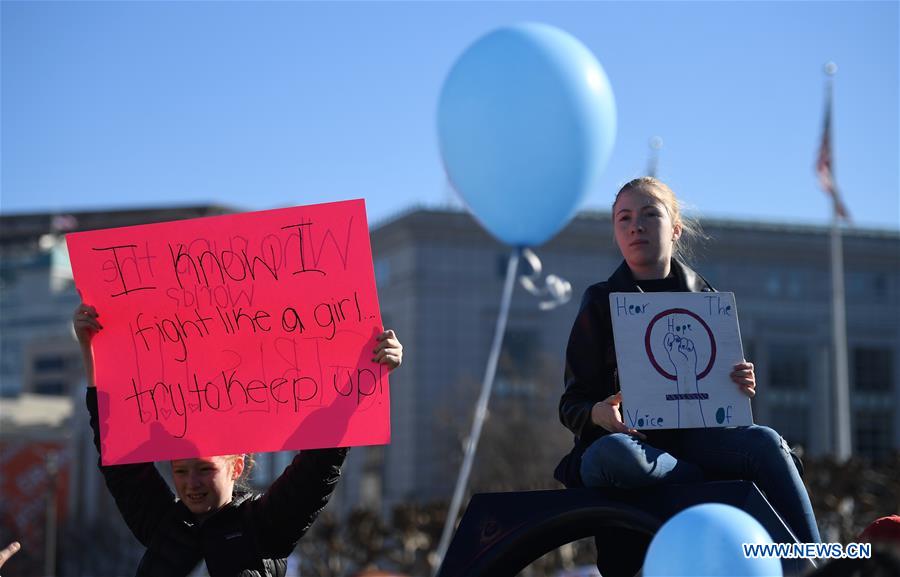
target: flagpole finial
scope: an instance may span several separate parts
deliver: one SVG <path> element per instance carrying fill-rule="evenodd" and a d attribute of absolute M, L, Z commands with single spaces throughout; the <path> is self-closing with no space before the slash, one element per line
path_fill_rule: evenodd
<path fill-rule="evenodd" d="M 663 146 L 663 139 L 659 136 L 653 136 L 649 141 L 649 146 L 652 150 L 659 151 Z"/>
<path fill-rule="evenodd" d="M 829 76 L 834 76 L 837 71 L 837 64 L 832 61 L 830 61 L 825 64 L 824 69 L 825 74 Z"/>

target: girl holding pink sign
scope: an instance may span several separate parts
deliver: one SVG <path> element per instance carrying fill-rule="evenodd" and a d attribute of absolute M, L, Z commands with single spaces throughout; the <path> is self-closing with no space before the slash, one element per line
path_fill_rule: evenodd
<path fill-rule="evenodd" d="M 557 466 L 555 477 L 567 486 L 608 487 L 634 489 L 669 483 L 699 482 L 706 480 L 746 479 L 756 483 L 801 542 L 819 542 L 820 538 L 810 501 L 800 476 L 800 464 L 782 437 L 771 428 L 760 426 L 638 431 L 623 422 L 609 301 L 611 292 L 706 292 L 714 290 L 705 279 L 678 259 L 683 235 L 692 229 L 680 214 L 677 198 L 666 184 L 649 176 L 629 181 L 618 193 L 612 207 L 615 241 L 625 260 L 607 281 L 590 286 L 585 293 L 569 339 L 566 356 L 565 389 L 559 405 L 560 420 L 575 434 L 575 447 Z M 734 366 L 730 378 L 749 398 L 755 396 L 757 386 L 752 363 L 743 362 Z M 634 574 L 638 568 L 625 559 L 620 548 L 608 555 L 601 551 L 599 558 L 610 566 L 600 571 L 604 574 Z M 617 545 L 597 539 L 598 547 Z"/>
<path fill-rule="evenodd" d="M 147 549 L 136 572 L 139 577 L 176 577 L 189 575 L 204 559 L 211 577 L 240 576 L 285 577 L 288 557 L 327 502 L 336 485 L 348 448 L 303 450 L 263 494 L 253 493 L 242 484 L 252 466 L 252 455 L 225 455 L 171 461 L 175 496 L 152 462 L 99 467 L 124 519 L 135 536 Z M 87 402 L 96 448 L 100 451 L 99 417 L 90 340 L 102 327 L 95 307 L 83 304 L 74 311 L 73 325 L 81 347 L 88 381 Z M 402 346 L 392 330 L 379 334 L 372 360 L 392 370 L 402 363 Z"/>

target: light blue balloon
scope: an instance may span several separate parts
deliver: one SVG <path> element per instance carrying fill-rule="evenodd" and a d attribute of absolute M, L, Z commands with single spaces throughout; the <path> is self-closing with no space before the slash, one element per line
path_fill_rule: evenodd
<path fill-rule="evenodd" d="M 710 577 L 714 576 L 731 577 L 782 577 L 781 563 L 778 557 L 745 558 L 742 543 L 772 544 L 771 537 L 762 525 L 749 514 L 733 506 L 717 503 L 708 503 L 687 508 L 669 519 L 660 529 L 651 542 L 644 562 L 643 573 L 644 577 Z"/>
<path fill-rule="evenodd" d="M 527 23 L 497 29 L 480 38 L 459 57 L 444 82 L 438 106 L 438 135 L 445 168 L 451 182 L 479 222 L 498 239 L 512 246 L 537 246 L 547 241 L 570 221 L 609 159 L 616 133 L 616 110 L 612 91 L 604 69 L 585 46 L 568 33 L 545 24 Z"/>

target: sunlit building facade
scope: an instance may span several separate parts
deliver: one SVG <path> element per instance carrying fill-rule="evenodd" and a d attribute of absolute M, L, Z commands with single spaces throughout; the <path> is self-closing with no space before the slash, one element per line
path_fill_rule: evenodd
<path fill-rule="evenodd" d="M 342 488 L 352 502 L 371 500 L 376 485 L 385 506 L 407 499 L 446 499 L 451 493 L 462 448 L 468 428 L 494 330 L 509 250 L 485 233 L 469 215 L 455 210 L 413 210 L 374 227 L 372 234 L 375 271 L 385 324 L 397 330 L 405 346 L 404 367 L 391 377 L 393 441 L 384 449 L 355 451 L 353 478 L 370 480 L 346 483 Z M 834 422 L 829 236 L 828 227 L 707 219 L 702 223 L 709 240 L 696 245 L 693 264 L 718 290 L 735 292 L 745 356 L 755 363 L 760 393 L 752 403 L 755 422 L 777 428 L 788 441 L 812 456 L 832 451 Z M 878 460 L 900 447 L 900 322 L 900 232 L 848 228 L 843 235 L 853 454 Z M 545 271 L 567 279 L 572 285 L 572 298 L 567 304 L 546 312 L 538 309 L 539 299 L 516 286 L 503 351 L 520 365 L 549 358 L 550 370 L 533 371 L 543 379 L 549 374 L 561 391 L 566 341 L 583 292 L 590 284 L 606 279 L 620 263 L 608 213 L 583 213 L 552 241 L 536 249 Z M 502 368 L 496 380 L 495 399 L 529 389 L 520 379 L 512 390 Z"/>

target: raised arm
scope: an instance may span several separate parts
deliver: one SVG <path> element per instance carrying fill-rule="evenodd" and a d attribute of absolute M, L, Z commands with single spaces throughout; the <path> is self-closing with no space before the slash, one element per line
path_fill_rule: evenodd
<path fill-rule="evenodd" d="M 75 310 L 73 314 L 73 328 L 81 350 L 82 358 L 87 380 L 88 389 L 96 386 L 95 380 L 93 354 L 91 345 L 93 336 L 103 328 L 99 320 L 99 314 L 94 306 L 81 303 Z"/>
<path fill-rule="evenodd" d="M 341 475 L 341 468 L 349 448 L 303 450 L 296 455 L 291 463 L 253 507 L 254 522 L 259 531 L 259 543 L 273 550 L 265 552 L 278 557 L 287 556 L 310 527 L 327 503 Z"/>
<path fill-rule="evenodd" d="M 162 518 L 171 511 L 175 502 L 173 494 L 153 463 L 106 466 L 98 459 L 99 468 L 123 518 L 135 536 L 144 546 L 148 546 Z M 89 305 L 81 304 L 76 308 L 73 318 L 73 326 L 81 348 L 87 379 L 86 403 L 89 412 L 94 444 L 101 455 L 100 430 L 100 418 L 98 404 L 98 393 L 95 385 L 92 343 L 93 336 L 102 329 L 96 309 Z"/>
<path fill-rule="evenodd" d="M 254 506 L 254 521 L 260 532 L 259 543 L 272 544 L 273 550 L 268 553 L 287 556 L 299 540 L 306 532 L 327 503 L 340 477 L 342 465 L 349 450 L 345 448 L 305 450 L 298 453 L 282 474 Z M 403 347 L 393 330 L 387 330 L 376 337 L 376 346 L 373 352 L 373 360 L 392 370 L 402 365 Z"/>

